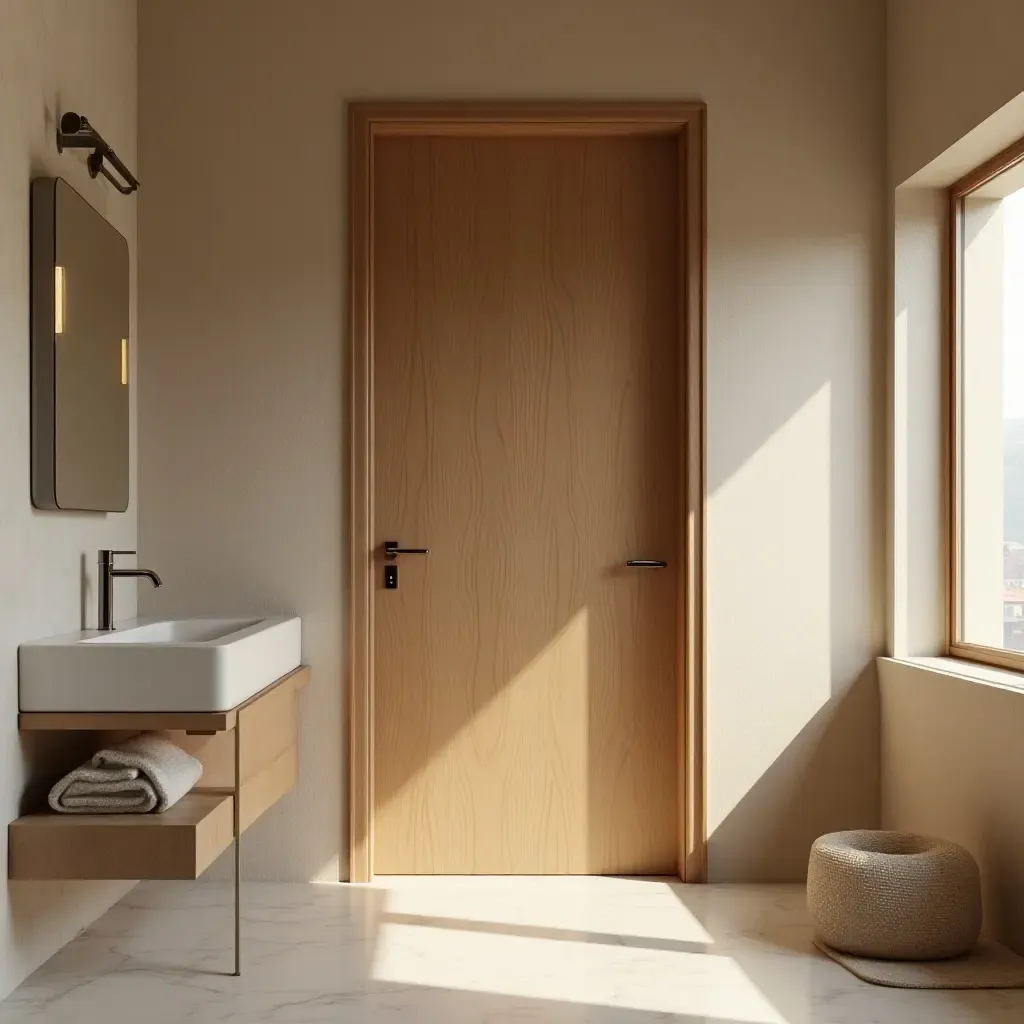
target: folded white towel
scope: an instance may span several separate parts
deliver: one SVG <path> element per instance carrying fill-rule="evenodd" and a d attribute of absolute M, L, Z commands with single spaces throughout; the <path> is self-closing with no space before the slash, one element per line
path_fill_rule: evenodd
<path fill-rule="evenodd" d="M 54 811 L 65 813 L 133 813 L 164 812 L 179 800 L 195 785 L 202 773 L 202 763 L 158 733 L 142 733 L 113 748 L 99 751 L 90 760 L 61 779 L 49 793 L 49 805 Z"/>

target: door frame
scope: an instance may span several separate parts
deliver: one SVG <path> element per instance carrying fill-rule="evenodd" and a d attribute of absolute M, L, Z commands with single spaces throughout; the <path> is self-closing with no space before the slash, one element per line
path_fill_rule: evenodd
<path fill-rule="evenodd" d="M 349 600 L 347 629 L 348 837 L 349 882 L 366 882 L 372 878 L 373 853 L 374 553 L 372 546 L 374 473 L 373 450 L 373 256 L 372 191 L 375 140 L 388 135 L 463 135 L 467 136 L 659 134 L 677 137 L 679 149 L 679 272 L 680 460 L 680 550 L 683 560 L 679 592 L 677 671 L 679 727 L 679 876 L 688 883 L 707 879 L 706 766 L 705 516 L 706 504 L 706 107 L 702 102 L 580 103 L 387 102 L 354 102 L 348 106 L 349 246 L 349 523 Z"/>

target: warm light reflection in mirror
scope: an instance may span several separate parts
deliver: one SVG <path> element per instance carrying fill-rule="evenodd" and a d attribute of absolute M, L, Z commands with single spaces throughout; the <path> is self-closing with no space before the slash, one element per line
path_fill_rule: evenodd
<path fill-rule="evenodd" d="M 66 317 L 66 272 L 64 266 L 56 265 L 54 269 L 55 273 L 54 285 L 55 289 L 54 327 L 55 335 L 64 333 Z"/>

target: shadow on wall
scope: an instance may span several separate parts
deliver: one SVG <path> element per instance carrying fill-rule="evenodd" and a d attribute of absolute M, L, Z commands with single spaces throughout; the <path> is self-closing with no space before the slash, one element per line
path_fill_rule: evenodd
<path fill-rule="evenodd" d="M 885 270 L 882 249 L 885 227 L 879 162 L 849 133 L 836 134 L 831 152 L 845 167 L 839 172 L 820 150 L 800 150 L 801 171 L 787 171 L 779 137 L 805 138 L 800 125 L 794 122 L 757 127 L 752 140 L 716 135 L 709 148 L 708 357 L 708 647 L 707 651 L 709 875 L 713 881 L 803 879 L 811 840 L 835 828 L 877 827 L 880 817 L 877 690 L 873 660 L 884 645 Z M 760 189 L 717 188 L 728 162 L 741 160 L 748 143 L 772 157 L 756 170 L 774 197 L 767 203 Z"/>
<path fill-rule="evenodd" d="M 875 668 L 870 665 L 848 689 L 819 710 L 709 836 L 709 859 L 716 878 L 779 882 L 804 880 L 810 845 L 820 834 L 854 828 L 877 827 L 879 812 L 879 695 Z"/>
<path fill-rule="evenodd" d="M 1019 846 L 1010 840 L 1005 825 L 1005 812 L 1003 808 L 982 808 L 979 815 L 978 857 L 983 869 L 986 890 L 998 895 L 998 899 L 986 898 L 985 909 L 986 918 L 985 931 L 999 938 L 1019 953 L 1024 954 L 1024 892 L 1021 885 L 1021 855 Z"/>
<path fill-rule="evenodd" d="M 873 400 L 866 383 L 829 365 L 840 361 L 833 352 L 805 362 L 794 355 L 794 389 L 802 378 L 807 394 L 790 398 L 799 403 L 709 495 L 708 616 L 708 767 L 709 877 L 718 881 L 798 880 L 804 878 L 811 841 L 828 830 L 877 826 L 880 817 L 878 700 L 873 659 L 881 633 L 879 590 L 882 550 L 874 488 L 873 429 L 852 431 L 850 405 L 863 402 L 866 416 Z M 764 400 L 766 414 L 782 394 Z"/>

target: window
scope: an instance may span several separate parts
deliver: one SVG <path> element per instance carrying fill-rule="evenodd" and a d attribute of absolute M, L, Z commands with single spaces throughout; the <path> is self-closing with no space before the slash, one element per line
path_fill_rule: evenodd
<path fill-rule="evenodd" d="M 950 654 L 1024 670 L 1024 140 L 966 177 L 951 188 L 952 293 L 951 297 L 952 405 L 952 582 Z"/>

